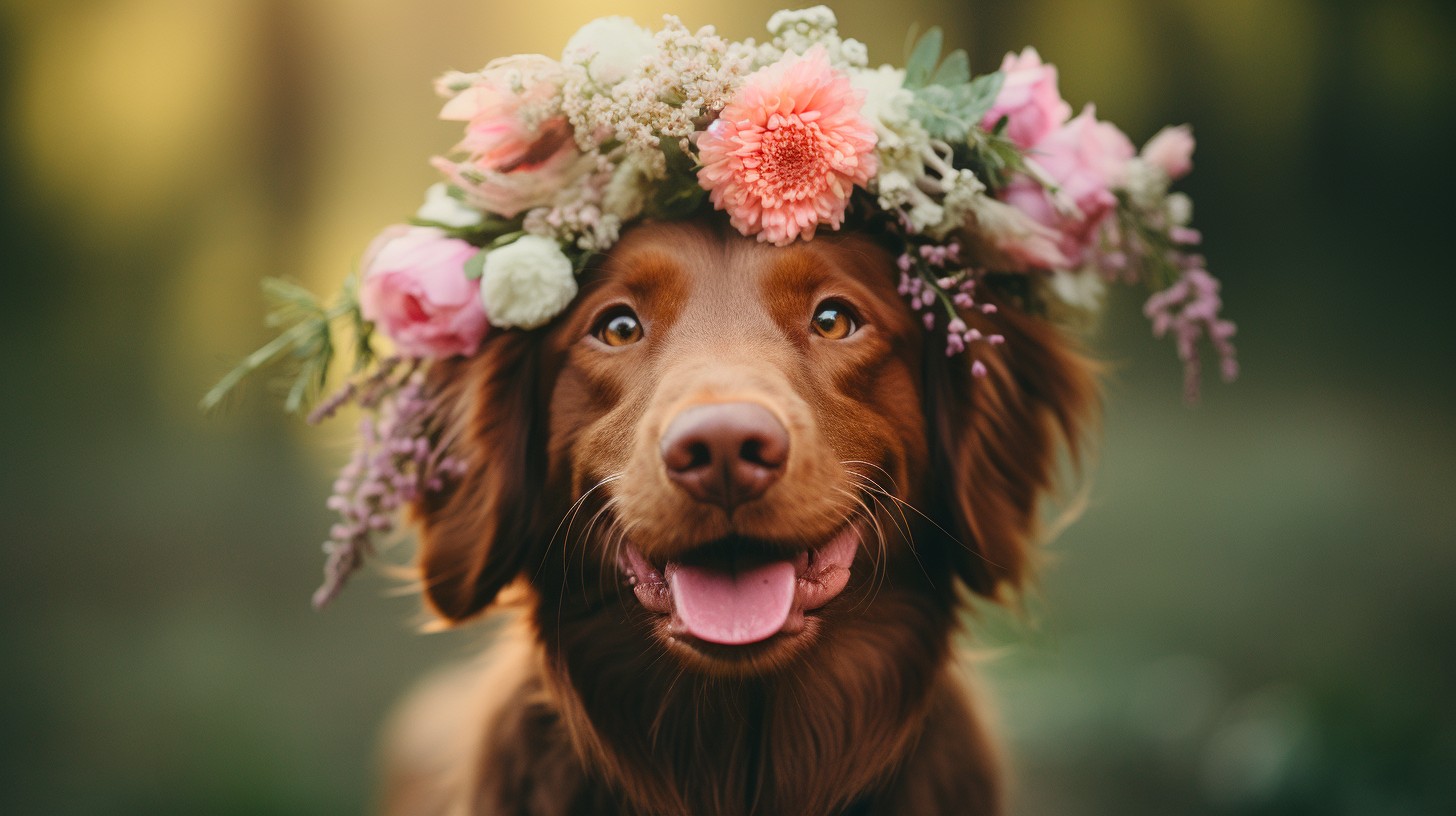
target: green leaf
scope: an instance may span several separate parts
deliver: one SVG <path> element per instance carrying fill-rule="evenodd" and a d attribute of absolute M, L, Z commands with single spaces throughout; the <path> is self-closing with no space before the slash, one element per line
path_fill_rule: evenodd
<path fill-rule="evenodd" d="M 526 235 L 522 229 L 498 235 L 491 240 L 484 248 L 487 251 L 499 248 L 511 243 Z M 485 259 L 482 258 L 482 265 Z"/>
<path fill-rule="evenodd" d="M 955 143 L 966 141 L 975 122 L 966 114 L 970 95 L 970 86 L 962 84 L 953 88 L 937 85 L 929 85 L 916 91 L 911 106 L 911 114 L 924 126 L 931 137 Z"/>
<path fill-rule="evenodd" d="M 968 88 L 968 98 L 963 112 L 966 118 L 973 122 L 979 122 L 992 107 L 1004 83 L 1005 76 L 1000 70 L 980 76 L 970 82 Z"/>
<path fill-rule="evenodd" d="M 268 277 L 263 279 L 262 286 L 265 297 L 279 305 L 287 305 L 313 312 L 321 312 L 322 308 L 313 292 L 298 284 L 283 278 Z"/>
<path fill-rule="evenodd" d="M 936 70 L 930 81 L 931 85 L 939 85 L 948 87 L 965 84 L 971 81 L 970 67 L 967 53 L 961 49 L 957 49 L 949 54 Z"/>
<path fill-rule="evenodd" d="M 345 279 L 335 310 L 343 312 L 343 316 L 348 317 L 354 341 L 352 371 L 359 372 L 366 368 L 372 363 L 376 356 L 371 342 L 374 328 L 374 324 L 363 317 L 358 300 L 358 290 L 362 276 L 356 271 Z"/>
<path fill-rule="evenodd" d="M 912 22 L 907 30 L 902 52 L 903 58 L 908 62 L 918 40 L 919 27 L 917 22 Z"/>
<path fill-rule="evenodd" d="M 938 62 L 943 43 L 943 33 L 939 27 L 932 27 L 918 40 L 907 61 L 905 87 L 912 90 L 924 87 L 929 83 Z"/>
<path fill-rule="evenodd" d="M 253 352 L 225 375 L 218 382 L 201 400 L 200 406 L 203 411 L 209 411 L 217 407 L 242 380 L 255 371 L 280 359 L 283 355 L 293 350 L 306 334 L 308 324 L 298 324 Z"/>
<path fill-rule="evenodd" d="M 689 217 L 698 211 L 708 194 L 690 176 L 677 183 L 659 183 L 657 190 L 645 209 L 648 216 L 655 219 L 674 220 Z"/>
<path fill-rule="evenodd" d="M 200 406 L 205 412 L 214 409 L 247 377 L 260 369 L 280 364 L 290 357 L 293 371 L 284 406 L 290 412 L 303 412 L 325 385 L 334 353 L 333 322 L 347 316 L 354 325 L 356 340 L 356 371 L 374 357 L 369 341 L 373 326 L 360 315 L 356 294 L 357 282 L 349 278 L 335 305 L 325 310 L 313 293 L 298 284 L 278 278 L 267 278 L 262 282 L 265 293 L 276 305 L 267 318 L 268 325 L 284 329 L 279 335 L 252 353 L 225 375 L 201 400 Z"/>
<path fill-rule="evenodd" d="M 481 250 L 466 261 L 463 267 L 464 273 L 467 279 L 472 280 L 478 280 L 483 274 L 483 266 L 489 250 Z"/>
<path fill-rule="evenodd" d="M 664 139 L 661 145 L 667 168 L 667 177 L 656 184 L 651 197 L 646 203 L 645 214 L 651 218 L 667 220 L 681 219 L 692 215 L 699 210 L 706 198 L 707 192 L 698 184 L 694 158 L 682 151 L 676 141 Z"/>

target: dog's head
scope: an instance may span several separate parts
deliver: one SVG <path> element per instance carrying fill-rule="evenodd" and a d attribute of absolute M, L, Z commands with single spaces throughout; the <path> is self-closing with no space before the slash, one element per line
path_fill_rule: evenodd
<path fill-rule="evenodd" d="M 497 332 L 477 356 L 435 367 L 455 450 L 471 467 L 457 487 L 419 503 L 425 593 L 435 610 L 451 621 L 469 618 L 487 606 L 505 584 L 524 576 L 558 621 L 605 612 L 695 667 L 736 672 L 770 672 L 898 597 L 925 597 L 949 611 L 957 578 L 976 593 L 995 596 L 1027 576 L 1039 497 L 1049 488 L 1060 446 L 1075 443 L 1096 399 L 1091 368 L 1052 325 L 1011 308 L 965 316 L 971 327 L 1007 338 L 1001 345 L 949 357 L 896 291 L 898 274 L 890 254 L 862 235 L 827 235 L 783 249 L 764 245 L 705 221 L 638 226 L 582 277 L 582 292 L 563 315 L 542 332 Z M 987 367 L 985 377 L 971 376 L 973 358 Z"/>

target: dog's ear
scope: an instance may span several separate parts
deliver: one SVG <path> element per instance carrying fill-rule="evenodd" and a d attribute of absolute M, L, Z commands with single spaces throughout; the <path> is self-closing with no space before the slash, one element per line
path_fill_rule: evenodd
<path fill-rule="evenodd" d="M 439 615 L 453 623 L 480 613 L 521 571 L 539 537 L 538 513 L 545 480 L 544 430 L 546 421 L 542 408 L 539 338 L 530 333 L 511 331 L 491 334 L 477 355 L 434 363 L 428 373 L 440 401 L 437 413 L 450 454 L 464 462 L 466 472 L 443 491 L 425 495 L 413 508 L 420 536 L 419 564 L 426 600 Z"/>
<path fill-rule="evenodd" d="M 1097 366 L 1077 352 L 1074 343 L 1050 322 L 1008 307 L 993 314 L 968 316 L 966 322 L 987 336 L 1000 333 L 1005 339 L 1002 344 L 973 343 L 967 353 L 946 357 L 937 348 L 927 349 L 926 394 L 932 464 L 930 517 L 956 539 L 949 543 L 953 567 L 971 591 L 994 598 L 1020 586 L 1030 572 L 1031 548 L 1037 537 L 1038 503 L 1056 481 L 1060 452 L 1067 450 L 1077 465 L 1085 433 L 1098 411 Z M 972 376 L 976 360 L 986 368 L 984 377 Z"/>

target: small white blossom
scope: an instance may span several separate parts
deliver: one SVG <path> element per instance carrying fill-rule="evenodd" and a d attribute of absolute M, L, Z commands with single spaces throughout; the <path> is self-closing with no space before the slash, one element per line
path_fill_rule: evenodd
<path fill-rule="evenodd" d="M 840 55 L 847 65 L 862 68 L 868 64 L 868 50 L 865 44 L 853 38 L 843 40 L 840 46 Z"/>
<path fill-rule="evenodd" d="M 619 141 L 628 153 L 641 155 L 653 178 L 664 178 L 667 166 L 660 148 L 664 139 L 681 142 L 698 132 L 702 118 L 723 108 L 734 94 L 741 79 L 751 70 L 750 55 L 718 36 L 710 25 L 691 33 L 676 17 L 666 16 L 664 28 L 655 35 L 651 54 L 642 60 L 638 70 L 606 92 L 599 89 L 578 69 L 579 77 L 569 78 L 564 89 L 563 108 L 583 149 L 590 150 L 609 137 Z"/>
<path fill-rule="evenodd" d="M 963 169 L 953 169 L 941 178 L 940 187 L 944 190 L 943 209 L 943 219 L 928 230 L 932 235 L 942 238 L 954 231 L 963 228 L 983 210 L 990 199 L 986 194 L 986 186 L 972 171 Z"/>
<path fill-rule="evenodd" d="M 772 15 L 767 24 L 768 31 L 776 36 L 786 36 L 796 33 L 803 36 L 835 30 L 837 26 L 837 17 L 831 9 L 823 5 L 797 10 L 781 10 Z"/>
<path fill-rule="evenodd" d="M 650 189 L 649 170 L 637 154 L 630 154 L 616 167 L 603 193 L 602 200 L 602 210 L 624 221 L 629 221 L 641 213 L 645 206 Z"/>
<path fill-rule="evenodd" d="M 1193 204 L 1190 198 L 1182 192 L 1168 195 L 1164 203 L 1166 213 L 1170 222 L 1177 226 L 1186 226 L 1192 222 Z"/>
<path fill-rule="evenodd" d="M 631 75 L 654 50 L 654 35 L 629 18 L 618 16 L 595 19 L 577 31 L 564 48 L 562 59 L 564 63 L 583 66 L 592 80 L 603 86 L 612 86 Z"/>
<path fill-rule="evenodd" d="M 1096 312 L 1101 310 L 1106 294 L 1106 284 L 1101 275 L 1094 269 L 1089 267 L 1077 271 L 1053 270 L 1048 279 L 1048 288 L 1063 303 L 1070 307 L 1089 312 Z"/>
<path fill-rule="evenodd" d="M 491 324 L 503 328 L 516 327 L 529 330 L 544 325 L 563 311 L 578 292 L 571 262 L 554 240 L 534 235 L 526 235 L 509 244 L 489 251 L 485 258 L 480 291 L 482 302 Z"/>
<path fill-rule="evenodd" d="M 863 116 L 874 125 L 881 144 L 887 141 L 903 142 L 900 132 L 910 123 L 909 109 L 914 99 L 913 93 L 904 88 L 905 71 L 885 64 L 877 69 L 858 69 L 849 71 L 850 82 L 856 89 L 864 92 L 865 98 L 861 111 Z"/>
<path fill-rule="evenodd" d="M 1145 212 L 1156 210 L 1167 193 L 1171 178 L 1160 167 L 1135 156 L 1126 162 L 1120 182 L 1120 186 L 1127 191 L 1134 205 Z"/>
<path fill-rule="evenodd" d="M 788 52 L 802 54 L 815 46 L 823 46 L 831 65 L 837 68 L 862 68 L 867 65 L 868 53 L 863 43 L 852 39 L 841 39 L 837 31 L 837 17 L 828 7 L 821 5 L 805 9 L 780 11 L 771 16 L 767 28 L 773 36 L 771 41 L 758 48 L 758 62 L 762 65 L 770 64 Z"/>
<path fill-rule="evenodd" d="M 430 186 L 426 192 L 426 199 L 415 215 L 418 220 L 453 228 L 462 228 L 475 226 L 482 222 L 482 214 L 449 194 L 447 184 L 441 182 Z"/>

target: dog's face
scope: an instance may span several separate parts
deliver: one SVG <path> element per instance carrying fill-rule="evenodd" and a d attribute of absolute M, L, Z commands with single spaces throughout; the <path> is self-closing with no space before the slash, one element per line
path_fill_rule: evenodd
<path fill-rule="evenodd" d="M 650 227 L 629 234 L 594 275 L 550 340 L 564 359 L 551 397 L 551 440 L 559 440 L 573 498 L 601 493 L 583 505 L 601 518 L 567 522 L 591 540 L 589 547 L 633 586 L 629 600 L 648 611 L 653 637 L 690 660 L 774 662 L 814 638 L 826 609 L 874 561 L 902 543 L 877 524 L 876 507 L 924 473 L 927 465 L 919 383 L 920 329 L 900 302 L 884 253 L 865 241 L 820 240 L 782 250 L 684 223 Z"/>
<path fill-rule="evenodd" d="M 986 331 L 1007 334 L 1007 345 L 983 357 L 991 375 L 972 381 L 968 357 L 947 358 L 897 293 L 893 257 L 871 241 L 849 234 L 776 249 L 700 222 L 639 226 L 583 277 L 581 293 L 566 313 L 543 332 L 497 334 L 478 357 L 440 368 L 458 447 L 473 467 L 458 489 L 420 505 L 427 597 L 450 619 L 469 617 L 504 584 L 524 572 L 558 620 L 609 610 L 627 627 L 692 667 L 712 672 L 759 673 L 782 669 L 815 645 L 891 607 L 895 596 L 929 596 L 949 608 L 956 576 L 977 591 L 990 593 L 1021 576 L 1038 496 L 1048 483 L 1058 435 L 1072 437 L 1091 400 L 1090 372 L 1054 331 L 1026 317 L 975 315 Z"/>

